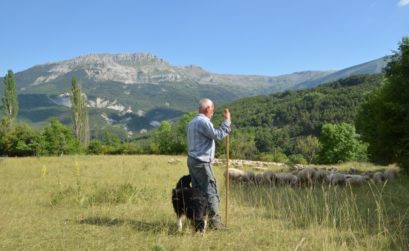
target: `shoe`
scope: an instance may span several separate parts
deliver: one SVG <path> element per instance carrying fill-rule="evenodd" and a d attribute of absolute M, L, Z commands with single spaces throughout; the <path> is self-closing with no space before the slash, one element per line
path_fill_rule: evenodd
<path fill-rule="evenodd" d="M 216 214 L 209 220 L 209 229 L 216 230 L 228 230 L 228 229 L 225 225 L 221 223 L 221 218 L 220 216 Z"/>

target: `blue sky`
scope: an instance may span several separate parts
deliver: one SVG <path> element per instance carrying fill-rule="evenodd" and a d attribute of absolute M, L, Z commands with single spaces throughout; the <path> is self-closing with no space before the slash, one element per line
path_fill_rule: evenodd
<path fill-rule="evenodd" d="M 298 71 L 340 69 L 375 59 L 390 54 L 392 50 L 396 50 L 403 36 L 409 36 L 409 0 L 311 0 L 307 1 L 293 0 L 251 0 L 246 1 L 234 0 L 134 0 L 96 1 L 15 0 L 1 2 L 0 27 L 0 75 L 4 76 L 8 68 L 18 72 L 38 64 L 69 59 L 83 54 L 100 53 L 150 52 L 175 65 L 198 65 L 212 72 L 223 73 L 269 75 L 279 75 Z"/>

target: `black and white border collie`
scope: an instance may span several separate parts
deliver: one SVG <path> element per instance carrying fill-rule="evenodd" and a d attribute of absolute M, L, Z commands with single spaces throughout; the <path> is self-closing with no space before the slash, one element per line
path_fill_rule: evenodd
<path fill-rule="evenodd" d="M 183 216 L 187 217 L 191 222 L 196 231 L 201 231 L 199 232 L 204 233 L 207 223 L 207 212 L 208 204 L 207 199 L 205 193 L 197 189 L 191 187 L 191 179 L 190 175 L 183 176 L 177 183 L 176 186 L 172 191 L 172 201 L 173 207 L 177 216 L 177 223 L 178 231 L 182 231 L 182 220 Z"/>

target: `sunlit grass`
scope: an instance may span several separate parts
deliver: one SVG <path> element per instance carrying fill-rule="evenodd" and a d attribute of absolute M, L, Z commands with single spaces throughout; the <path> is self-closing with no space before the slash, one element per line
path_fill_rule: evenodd
<path fill-rule="evenodd" d="M 409 181 L 405 175 L 383 186 L 370 183 L 360 187 L 337 187 L 319 186 L 315 188 L 265 187 L 251 187 L 235 184 L 231 186 L 229 205 L 229 231 L 223 232 L 209 231 L 203 236 L 193 233 L 191 228 L 185 228 L 181 234 L 176 231 L 175 218 L 170 199 L 171 190 L 181 175 L 187 174 L 186 156 L 67 156 L 63 157 L 0 159 L 0 233 L 0 249 L 11 250 L 150 250 L 264 250 L 303 250 L 408 250 L 408 235 Z M 216 166 L 215 170 L 222 199 L 221 213 L 224 217 L 224 197 L 225 189 L 223 179 L 224 166 Z M 349 163 L 360 169 L 368 170 L 381 167 L 361 166 Z"/>

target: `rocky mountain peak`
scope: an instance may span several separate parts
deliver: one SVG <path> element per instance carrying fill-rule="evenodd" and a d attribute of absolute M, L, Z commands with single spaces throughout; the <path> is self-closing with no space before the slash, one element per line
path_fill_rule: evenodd
<path fill-rule="evenodd" d="M 75 70 L 85 72 L 87 78 L 96 81 L 115 81 L 130 84 L 154 82 L 166 80 L 177 80 L 181 78 L 176 69 L 163 59 L 156 56 L 150 53 L 136 53 L 114 54 L 102 53 L 104 54 L 89 54 L 77 57 L 72 59 L 54 63 L 47 64 L 49 67 L 48 71 L 44 74 L 37 77 L 33 84 L 36 85 L 52 81 Z"/>
<path fill-rule="evenodd" d="M 60 62 L 62 64 L 72 64 L 81 66 L 90 65 L 108 65 L 113 63 L 123 65 L 142 65 L 140 64 L 147 65 L 170 65 L 165 60 L 154 55 L 150 53 L 143 52 L 141 53 L 135 53 L 113 54 L 104 53 L 96 54 L 89 54 L 80 56 L 73 59 L 67 60 Z"/>

